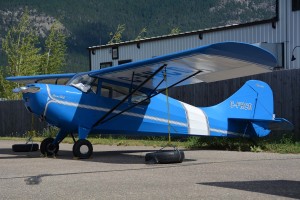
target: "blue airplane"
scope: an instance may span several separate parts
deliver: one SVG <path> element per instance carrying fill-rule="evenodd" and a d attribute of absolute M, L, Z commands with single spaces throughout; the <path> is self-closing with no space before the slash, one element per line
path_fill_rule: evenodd
<path fill-rule="evenodd" d="M 161 93 L 168 93 L 168 89 L 176 86 L 216 81 L 261 73 L 270 72 L 277 62 L 273 55 L 263 49 L 249 44 L 233 42 L 223 42 L 162 56 L 103 69 L 75 74 L 59 74 L 28 76 L 8 77 L 7 80 L 28 85 L 14 89 L 14 92 L 22 92 L 26 108 L 43 120 L 60 129 L 55 138 L 47 138 L 42 141 L 40 148 L 41 154 L 52 155 L 57 153 L 59 149 L 59 144 L 67 135 L 71 135 L 74 141 L 73 150 L 73 156 L 80 158 L 89 158 L 93 152 L 92 144 L 87 140 L 88 134 L 124 134 L 142 136 L 166 136 L 170 134 L 174 136 L 209 136 L 232 137 L 260 137 L 268 135 L 271 130 L 290 130 L 294 127 L 287 119 L 275 118 L 273 110 L 273 96 L 271 88 L 264 82 L 256 80 L 247 81 L 237 92 L 223 102 L 214 106 L 201 108 L 193 106 L 169 97 Z M 74 134 L 78 132 L 78 139 L 76 142 Z"/>

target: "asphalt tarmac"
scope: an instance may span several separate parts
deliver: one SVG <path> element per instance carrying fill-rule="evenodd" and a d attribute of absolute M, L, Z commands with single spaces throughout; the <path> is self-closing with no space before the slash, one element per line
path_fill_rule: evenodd
<path fill-rule="evenodd" d="M 41 156 L 39 152 L 21 153 L 16 153 L 11 150 L 12 144 L 23 142 L 5 141 L 0 141 L 0 199 L 107 199 L 111 200 L 118 199 L 241 199 L 300 199 L 300 154 L 284 154 L 219 151 L 200 150 L 194 151 L 184 150 L 186 159 L 181 164 L 145 164 L 144 157 L 146 153 L 154 151 L 158 148 L 144 147 L 112 146 L 94 145 L 94 153 L 92 159 L 82 160 L 73 159 L 71 144 L 61 144 L 59 154 L 56 158 L 50 157 L 46 158 Z"/>

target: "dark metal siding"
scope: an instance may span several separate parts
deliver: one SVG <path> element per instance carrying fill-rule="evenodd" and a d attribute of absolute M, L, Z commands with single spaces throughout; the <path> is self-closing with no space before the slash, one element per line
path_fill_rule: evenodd
<path fill-rule="evenodd" d="M 0 104 L 0 136 L 25 136 L 26 132 L 32 130 L 41 131 L 46 127 L 46 123 L 41 123 L 35 116 L 28 111 L 26 109 L 24 105 L 23 101 L 1 101 Z"/>

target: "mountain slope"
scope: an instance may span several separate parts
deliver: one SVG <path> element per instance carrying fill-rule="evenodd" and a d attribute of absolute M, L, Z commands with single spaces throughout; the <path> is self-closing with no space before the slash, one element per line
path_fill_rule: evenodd
<path fill-rule="evenodd" d="M 266 0 L 208 0 L 204 1 L 194 0 L 183 1 L 179 0 L 161 0 L 163 1 L 131 0 L 124 1 L 116 0 L 91 0 L 87 1 L 73 0 L 54 0 L 50 1 L 44 0 L 29 0 L 25 1 L 13 0 L 0 2 L 0 37 L 3 38 L 11 25 L 17 21 L 24 8 L 28 7 L 34 26 L 38 29 L 41 39 L 46 34 L 54 20 L 57 19 L 62 23 L 69 37 L 68 42 L 68 49 L 69 57 L 68 66 L 72 66 L 65 71 L 79 71 L 87 69 L 88 61 L 88 56 L 86 48 L 94 45 L 105 44 L 110 40 L 109 33 L 114 32 L 118 24 L 126 24 L 126 29 L 122 35 L 122 40 L 125 41 L 135 39 L 139 33 L 144 28 L 148 29 L 145 36 L 149 37 L 169 34 L 173 28 L 178 28 L 183 32 L 212 27 L 248 22 L 271 18 L 275 16 L 275 0 L 270 1 Z M 5 64 L 4 58 L 1 52 L 0 61 L 0 66 Z"/>

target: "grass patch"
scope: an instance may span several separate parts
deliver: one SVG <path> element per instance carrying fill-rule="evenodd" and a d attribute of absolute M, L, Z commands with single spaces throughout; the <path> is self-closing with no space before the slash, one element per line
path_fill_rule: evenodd
<path fill-rule="evenodd" d="M 241 138 L 230 138 L 210 137 L 189 137 L 187 140 L 186 148 L 193 149 L 205 149 L 224 150 L 244 151 L 250 151 L 253 144 L 251 141 Z"/>
<path fill-rule="evenodd" d="M 87 139 L 93 144 L 109 145 L 120 146 L 147 146 L 158 147 L 173 146 L 180 147 L 188 149 L 200 149 L 221 150 L 240 151 L 263 152 L 286 153 L 300 153 L 300 142 L 294 140 L 292 134 L 282 134 L 279 138 L 275 139 L 263 138 L 259 138 L 255 142 L 248 139 L 240 138 L 230 138 L 208 137 L 196 137 L 192 136 L 184 139 L 180 138 L 173 138 L 171 143 L 168 142 L 168 137 L 144 137 L 138 138 L 122 136 L 108 135 L 93 135 Z M 42 134 L 33 132 L 26 133 L 27 137 L 32 136 L 34 142 L 40 142 L 46 137 L 54 137 L 57 132 L 57 129 L 46 129 Z M 8 140 L 25 141 L 28 139 L 25 137 L 0 137 L 0 140 Z M 73 139 L 70 137 L 66 137 L 62 142 L 73 144 Z"/>
<path fill-rule="evenodd" d="M 207 137 L 189 137 L 186 142 L 185 147 L 191 149 L 203 149 L 226 150 L 240 151 L 263 152 L 286 153 L 300 153 L 300 142 L 295 140 L 291 134 L 284 134 L 280 137 L 271 139 L 267 138 L 259 138 L 254 141 L 248 139 L 240 138 L 229 138 Z"/>
<path fill-rule="evenodd" d="M 292 135 L 290 135 L 284 134 L 280 139 L 275 141 L 269 140 L 264 141 L 264 150 L 269 152 L 284 153 L 300 153 L 300 142 L 294 140 Z"/>
<path fill-rule="evenodd" d="M 150 137 L 138 139 L 123 137 L 125 136 L 114 136 L 108 135 L 110 136 L 104 136 L 99 137 L 95 136 L 89 137 L 88 139 L 91 143 L 95 145 L 98 144 L 102 145 L 119 146 L 144 146 L 161 147 L 168 146 L 185 147 L 185 142 L 179 141 L 181 140 L 175 141 L 175 140 L 170 143 L 163 137 Z M 24 144 L 28 138 L 24 137 L 0 137 L 0 140 L 5 140 L 24 141 Z M 44 137 L 39 136 L 31 138 L 33 142 L 41 142 L 45 137 Z M 63 143 L 73 144 L 74 143 L 72 138 L 70 137 L 66 137 L 63 141 Z"/>

